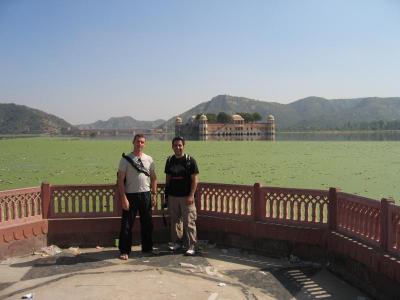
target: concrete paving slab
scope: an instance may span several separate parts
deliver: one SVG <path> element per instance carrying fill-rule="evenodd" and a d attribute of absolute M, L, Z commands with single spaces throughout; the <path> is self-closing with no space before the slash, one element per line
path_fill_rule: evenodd
<path fill-rule="evenodd" d="M 300 261 L 292 263 L 287 259 L 277 259 L 254 255 L 238 249 L 224 249 L 205 246 L 195 257 L 184 256 L 182 252 L 173 253 L 167 250 L 167 245 L 161 245 L 159 256 L 145 256 L 140 253 L 139 248 L 135 246 L 129 260 L 125 261 L 118 259 L 119 254 L 116 248 L 88 249 L 63 249 L 62 253 L 52 256 L 43 257 L 39 255 L 16 257 L 0 262 L 0 299 L 20 299 L 24 295 L 32 293 L 34 299 L 139 299 L 202 299 L 211 300 L 234 299 L 308 299 L 369 300 L 367 296 L 333 275 L 322 266 L 316 263 Z"/>

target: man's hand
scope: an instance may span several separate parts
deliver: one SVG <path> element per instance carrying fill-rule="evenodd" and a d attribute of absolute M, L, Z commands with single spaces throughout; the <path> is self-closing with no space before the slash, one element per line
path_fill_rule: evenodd
<path fill-rule="evenodd" d="M 188 206 L 193 204 L 194 202 L 194 196 L 193 195 L 189 195 L 187 198 L 187 204 Z"/>
<path fill-rule="evenodd" d="M 151 197 L 152 208 L 153 207 L 155 207 L 157 203 L 157 195 L 156 194 L 152 194 Z"/>
<path fill-rule="evenodd" d="M 125 196 L 122 200 L 122 208 L 123 210 L 127 210 L 128 212 L 129 208 L 129 202 L 127 198 Z"/>

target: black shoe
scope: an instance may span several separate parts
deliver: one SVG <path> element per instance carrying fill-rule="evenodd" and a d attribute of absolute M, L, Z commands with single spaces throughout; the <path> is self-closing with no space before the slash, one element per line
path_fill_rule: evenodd
<path fill-rule="evenodd" d="M 154 256 L 159 255 L 160 252 L 159 252 L 158 248 L 154 248 L 154 247 L 150 250 L 146 250 L 142 251 L 142 254 L 145 256 Z"/>

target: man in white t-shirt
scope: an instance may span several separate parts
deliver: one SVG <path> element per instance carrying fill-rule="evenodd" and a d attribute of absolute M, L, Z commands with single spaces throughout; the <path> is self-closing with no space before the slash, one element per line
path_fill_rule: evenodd
<path fill-rule="evenodd" d="M 146 142 L 146 137 L 142 134 L 136 134 L 133 140 L 133 151 L 120 159 L 118 170 L 118 191 L 121 199 L 122 211 L 121 228 L 119 240 L 120 259 L 127 260 L 131 251 L 132 241 L 132 229 L 135 218 L 138 212 L 140 216 L 141 232 L 141 241 L 142 253 L 152 253 L 153 248 L 152 233 L 153 229 L 152 218 L 152 207 L 156 206 L 157 196 L 157 182 L 154 162 L 152 157 L 142 152 Z"/>

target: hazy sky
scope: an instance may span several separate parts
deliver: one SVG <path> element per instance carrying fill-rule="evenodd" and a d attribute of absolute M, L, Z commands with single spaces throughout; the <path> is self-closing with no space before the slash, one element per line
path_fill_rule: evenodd
<path fill-rule="evenodd" d="M 129 115 L 139 120 L 168 119 L 219 94 L 226 94 L 282 103 L 288 103 L 311 95 L 329 98 L 351 98 L 371 96 L 400 96 L 400 0 L 291 0 L 260 1 L 213 0 L 151 1 L 47 0 L 0 0 L 0 102 L 22 104 L 54 114 L 73 124 L 94 122 L 99 119 Z"/>

